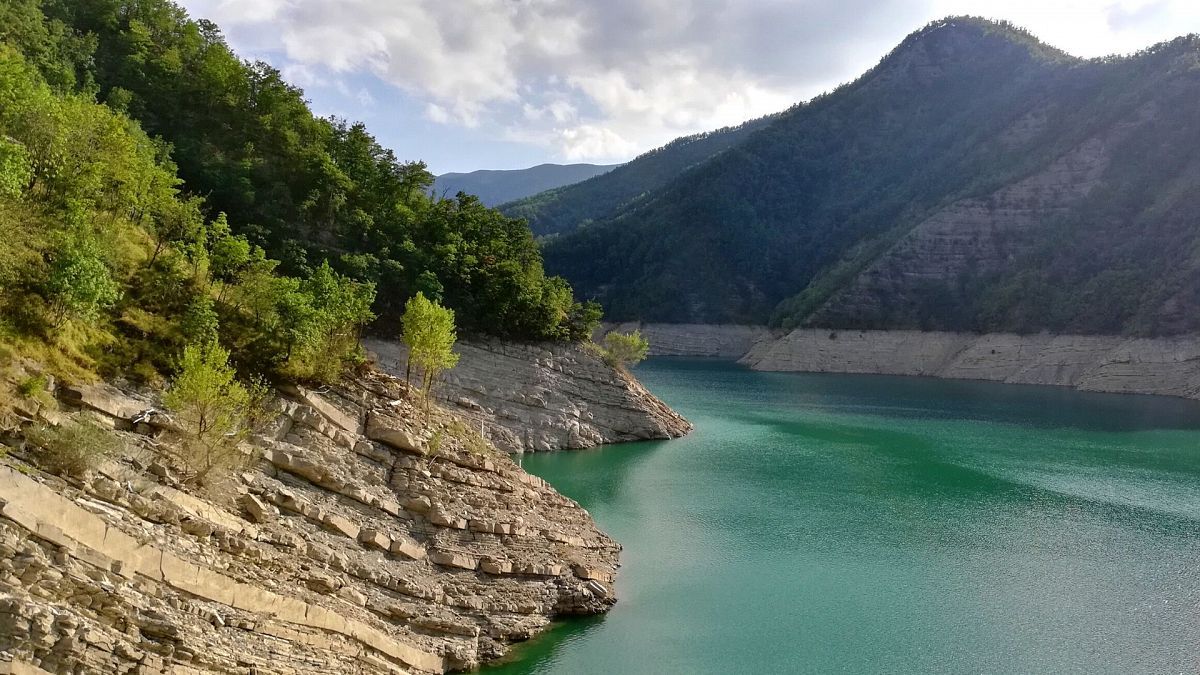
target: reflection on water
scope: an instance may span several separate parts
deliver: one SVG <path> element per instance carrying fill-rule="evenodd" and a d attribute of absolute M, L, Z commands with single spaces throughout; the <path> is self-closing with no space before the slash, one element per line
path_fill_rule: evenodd
<path fill-rule="evenodd" d="M 523 464 L 589 509 L 603 528 L 624 544 L 618 606 L 606 617 L 567 622 L 515 652 L 517 659 L 489 673 L 625 673 L 1198 672 L 1200 663 L 1200 406 L 1189 400 L 1082 393 L 1063 389 L 892 377 L 755 373 L 715 361 L 659 360 L 642 365 L 638 374 L 649 387 L 695 423 L 696 431 L 686 439 L 526 457 Z"/>

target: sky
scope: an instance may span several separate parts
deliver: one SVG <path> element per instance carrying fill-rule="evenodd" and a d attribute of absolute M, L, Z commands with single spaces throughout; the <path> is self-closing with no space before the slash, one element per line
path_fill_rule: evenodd
<path fill-rule="evenodd" d="M 735 124 L 781 110 L 858 77 L 910 33 L 934 19 L 964 14 L 1009 20 L 1070 54 L 1089 57 L 1132 52 L 1178 35 L 1200 32 L 1200 0 L 181 0 L 193 17 L 216 21 L 239 56 L 268 61 L 305 92 L 316 113 L 365 122 L 374 135 L 403 159 L 423 159 L 435 173 L 526 167 L 545 162 L 620 163 L 681 136 Z"/>

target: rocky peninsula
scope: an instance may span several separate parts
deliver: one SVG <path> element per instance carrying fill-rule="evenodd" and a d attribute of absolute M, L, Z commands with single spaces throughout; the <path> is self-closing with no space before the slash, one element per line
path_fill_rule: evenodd
<path fill-rule="evenodd" d="M 587 511 L 520 467 L 476 431 L 478 418 L 458 414 L 466 408 L 424 410 L 401 379 L 381 372 L 368 372 L 319 391 L 293 386 L 281 388 L 270 405 L 270 421 L 241 448 L 253 459 L 217 492 L 185 484 L 168 458 L 172 421 L 160 411 L 154 392 L 110 384 L 70 385 L 46 377 L 44 389 L 16 402 L 6 420 L 0 468 L 0 672 L 274 673 L 436 673 L 474 668 L 545 629 L 555 616 L 602 613 L 612 605 L 620 546 L 598 529 Z M 627 377 L 601 373 L 592 361 L 553 352 L 529 369 L 580 382 L 569 396 L 599 380 L 613 385 L 577 408 L 599 433 L 579 432 L 588 442 L 668 433 L 650 420 L 669 420 L 680 433 L 687 425 Z M 69 423 L 84 414 L 95 417 L 124 450 L 80 477 L 64 478 L 41 471 L 28 429 Z M 38 366 L 25 362 L 8 373 L 13 382 L 30 381 Z M 618 412 L 637 418 L 642 426 L 619 426 Z M 557 427 L 534 439 L 571 439 Z M 468 356 L 463 383 L 477 377 Z M 529 418 L 498 425 L 509 430 Z"/>
<path fill-rule="evenodd" d="M 527 344 L 478 340 L 459 342 L 454 349 L 461 356 L 457 366 L 445 374 L 445 382 L 439 384 L 434 394 L 484 433 L 499 448 L 507 452 L 543 451 L 586 448 L 603 444 L 641 440 L 678 438 L 691 431 L 691 424 L 648 391 L 630 374 L 607 363 L 595 350 L 576 344 L 554 343 Z M 383 370 L 403 378 L 407 364 L 402 344 L 390 341 L 366 340 L 364 344 Z"/>

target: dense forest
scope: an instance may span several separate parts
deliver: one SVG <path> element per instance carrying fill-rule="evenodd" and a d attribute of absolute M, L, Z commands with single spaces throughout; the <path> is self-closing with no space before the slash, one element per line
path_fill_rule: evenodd
<path fill-rule="evenodd" d="M 774 117 L 768 116 L 731 127 L 680 138 L 638 157 L 633 161 L 593 178 L 501 205 L 500 210 L 511 216 L 525 219 L 536 236 L 543 237 L 568 232 L 588 223 L 605 219 L 663 186 L 678 175 L 718 155 L 766 125 Z"/>
<path fill-rule="evenodd" d="M 10 0 L 0 4 L 0 233 L 0 344 L 35 350 L 65 371 L 129 372 L 148 379 L 165 370 L 185 342 L 216 334 L 241 363 L 299 378 L 324 378 L 353 357 L 359 333 L 371 322 L 390 333 L 407 299 L 419 291 L 455 310 L 462 330 L 525 339 L 567 340 L 585 338 L 599 316 L 598 306 L 576 303 L 565 280 L 544 275 L 539 249 L 525 223 L 488 208 L 468 194 L 442 200 L 429 195 L 434 178 L 420 162 L 401 161 L 358 123 L 314 117 L 301 93 L 267 64 L 242 62 L 232 52 L 213 23 L 192 20 L 169 0 Z"/>
<path fill-rule="evenodd" d="M 861 79 L 785 112 L 714 157 L 665 179 L 654 189 L 600 219 L 582 215 L 555 226 L 567 232 L 544 243 L 548 270 L 564 274 L 583 295 L 600 299 L 612 319 L 856 327 L 1164 334 L 1200 329 L 1200 231 L 1195 228 L 1200 178 L 1200 42 L 1184 37 L 1124 58 L 1077 60 L 1010 26 L 967 17 L 939 21 L 910 36 Z M 595 180 L 525 201 L 522 215 L 537 223 L 539 202 L 548 202 L 551 216 L 589 208 L 590 199 L 566 194 Z M 1066 160 L 1093 164 L 1097 174 L 1076 185 L 1054 183 L 1087 174 Z M 638 159 L 610 175 L 647 169 Z"/>

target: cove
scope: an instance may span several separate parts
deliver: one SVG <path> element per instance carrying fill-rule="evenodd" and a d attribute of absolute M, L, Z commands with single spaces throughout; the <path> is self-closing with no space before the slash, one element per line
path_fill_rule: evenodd
<path fill-rule="evenodd" d="M 566 622 L 541 639 L 517 647 L 514 660 L 487 673 L 903 673 L 1196 672 L 1200 660 L 1200 404 L 1178 399 L 1081 393 L 1065 389 L 898 377 L 759 373 L 721 362 L 659 359 L 643 364 L 636 373 L 648 387 L 695 423 L 695 432 L 682 440 L 612 446 L 588 451 L 526 456 L 523 465 L 587 507 L 602 526 L 624 544 L 618 606 L 605 618 Z"/>

